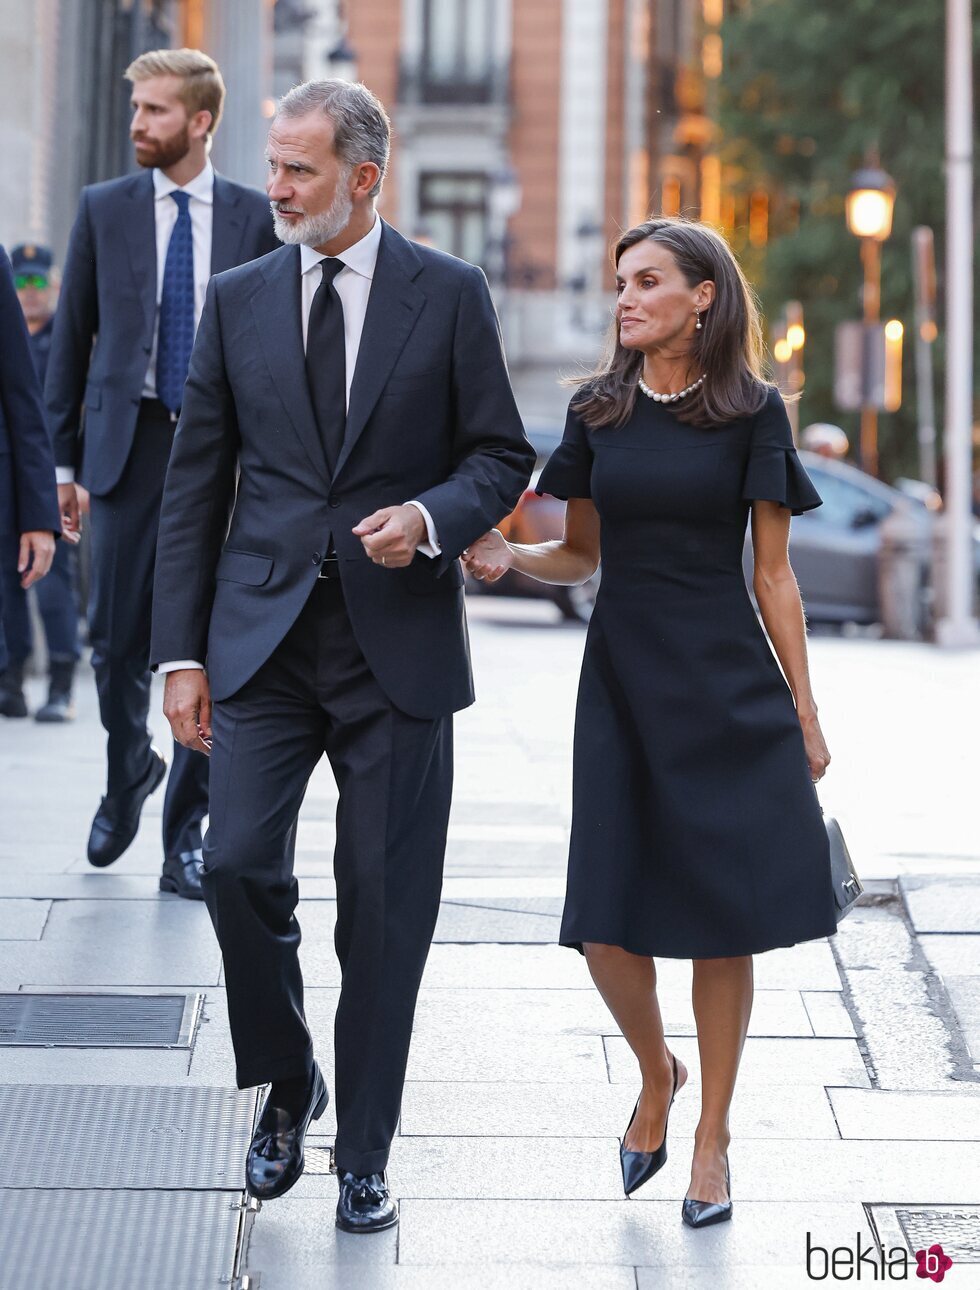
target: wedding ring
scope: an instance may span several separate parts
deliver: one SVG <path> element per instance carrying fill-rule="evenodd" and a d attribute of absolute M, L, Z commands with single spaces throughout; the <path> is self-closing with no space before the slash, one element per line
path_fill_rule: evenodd
<path fill-rule="evenodd" d="M 381 562 L 384 567 L 386 564 L 386 557 L 383 555 L 381 558 Z"/>

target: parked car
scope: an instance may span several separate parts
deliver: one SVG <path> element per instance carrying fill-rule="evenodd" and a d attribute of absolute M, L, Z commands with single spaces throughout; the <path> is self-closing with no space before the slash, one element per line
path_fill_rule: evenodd
<path fill-rule="evenodd" d="M 882 522 L 900 507 L 921 533 L 921 549 L 930 551 L 932 530 L 940 503 L 935 491 L 915 481 L 902 480 L 900 488 L 891 486 L 846 463 L 801 450 L 800 457 L 823 500 L 823 505 L 793 519 L 789 553 L 810 622 L 873 624 L 880 619 L 878 583 Z M 565 503 L 533 492 L 542 466 L 561 439 L 561 427 L 531 423 L 527 432 L 538 452 L 538 464 L 530 484 L 512 514 L 499 526 L 509 541 L 535 543 L 562 537 Z M 580 587 L 554 587 L 512 571 L 493 584 L 468 579 L 469 588 L 483 593 L 550 598 L 567 618 L 587 621 L 591 615 L 601 571 Z M 751 597 L 752 558 L 750 528 L 745 539 L 743 566 Z M 980 581 L 980 524 L 974 540 L 975 564 Z M 922 567 L 923 586 L 928 582 L 928 568 Z"/>

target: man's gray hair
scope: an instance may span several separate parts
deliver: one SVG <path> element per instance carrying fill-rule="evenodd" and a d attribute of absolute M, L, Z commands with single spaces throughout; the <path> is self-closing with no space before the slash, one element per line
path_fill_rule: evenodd
<path fill-rule="evenodd" d="M 350 167 L 369 161 L 377 165 L 381 173 L 370 195 L 378 196 L 387 169 L 390 147 L 390 121 L 382 102 L 363 84 L 336 79 L 305 82 L 294 87 L 278 102 L 276 117 L 297 118 L 319 110 L 333 122 L 335 133 L 334 146 L 337 156 Z"/>

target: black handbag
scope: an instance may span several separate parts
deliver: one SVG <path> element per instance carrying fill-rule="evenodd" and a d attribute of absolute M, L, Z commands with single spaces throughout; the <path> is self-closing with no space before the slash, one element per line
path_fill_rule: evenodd
<path fill-rule="evenodd" d="M 823 816 L 829 844 L 831 873 L 834 899 L 836 908 L 836 921 L 839 923 L 855 904 L 864 889 L 855 868 L 840 826 L 836 818 Z"/>

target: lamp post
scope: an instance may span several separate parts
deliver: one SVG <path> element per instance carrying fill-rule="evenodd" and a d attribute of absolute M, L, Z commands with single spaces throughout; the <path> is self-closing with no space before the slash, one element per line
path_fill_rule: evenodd
<path fill-rule="evenodd" d="M 518 175 L 508 162 L 489 175 L 487 207 L 490 223 L 490 235 L 488 239 L 488 248 L 491 260 L 489 278 L 498 284 L 497 304 L 503 333 L 508 339 L 510 328 L 508 291 L 509 279 L 510 240 L 508 225 L 511 218 L 520 208 L 522 200 L 522 191 Z"/>
<path fill-rule="evenodd" d="M 880 317 L 880 245 L 890 236 L 896 189 L 892 178 L 880 168 L 875 157 L 870 156 L 867 165 L 852 176 L 851 187 L 846 199 L 846 217 L 849 231 L 861 240 L 861 255 L 864 272 L 863 291 L 863 319 L 865 324 L 878 324 Z M 877 429 L 877 408 L 864 404 L 861 409 L 860 458 L 862 467 L 874 476 L 878 474 Z M 870 348 L 866 343 L 864 349 L 866 357 Z"/>

